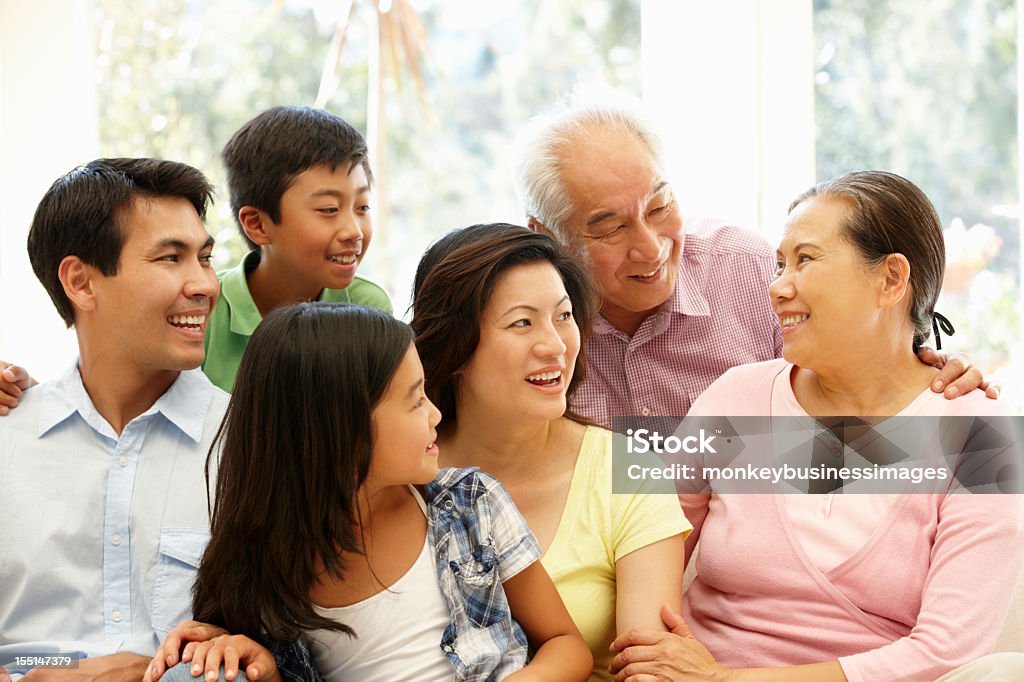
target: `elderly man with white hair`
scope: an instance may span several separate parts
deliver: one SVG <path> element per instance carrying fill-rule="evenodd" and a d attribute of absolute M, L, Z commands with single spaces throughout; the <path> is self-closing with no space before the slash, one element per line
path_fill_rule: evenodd
<path fill-rule="evenodd" d="M 658 137 L 640 111 L 626 96 L 607 95 L 602 99 L 569 99 L 531 120 L 518 137 L 516 171 L 519 191 L 526 208 L 529 226 L 553 234 L 564 246 L 581 252 L 601 290 L 601 312 L 586 343 L 587 376 L 573 399 L 573 411 L 608 427 L 615 416 L 685 415 L 696 397 L 730 367 L 780 357 L 782 347 L 779 324 L 766 292 L 776 270 L 774 251 L 761 236 L 741 228 L 706 218 L 685 218 L 664 169 Z M 952 356 L 932 386 L 951 399 L 981 385 L 994 399 L 999 387 L 987 385 L 962 353 Z M 923 352 L 924 360 L 942 362 L 931 350 Z"/>

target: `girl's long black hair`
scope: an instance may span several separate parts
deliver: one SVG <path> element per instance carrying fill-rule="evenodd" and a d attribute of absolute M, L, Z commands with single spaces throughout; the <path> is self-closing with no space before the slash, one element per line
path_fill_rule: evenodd
<path fill-rule="evenodd" d="M 210 542 L 203 556 L 193 591 L 193 610 L 196 620 L 218 624 L 235 633 L 256 636 L 264 633 L 281 642 L 294 640 L 301 630 L 330 629 L 352 633 L 349 627 L 316 614 L 309 593 L 321 569 L 340 580 L 343 570 L 340 552 L 360 553 L 357 493 L 369 470 L 373 442 L 372 414 L 414 339 L 410 327 L 381 311 L 347 304 L 302 303 L 276 309 L 256 329 L 243 356 L 229 406 L 205 466 L 208 486 L 215 480 Z"/>

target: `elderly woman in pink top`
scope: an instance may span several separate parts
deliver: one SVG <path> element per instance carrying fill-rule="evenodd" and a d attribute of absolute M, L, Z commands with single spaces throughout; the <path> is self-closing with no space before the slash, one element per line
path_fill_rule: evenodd
<path fill-rule="evenodd" d="M 744 680 L 829 681 L 933 680 L 990 652 L 1001 628 L 1024 560 L 1022 496 L 954 494 L 890 494 L 828 495 L 681 495 L 684 508 L 695 528 L 687 542 L 687 559 L 700 537 L 696 578 L 684 596 L 683 619 L 665 609 L 663 617 L 674 633 L 630 632 L 616 640 L 615 680 Z M 689 415 L 814 416 L 839 415 L 1005 415 L 1002 403 L 987 400 L 980 390 L 951 402 L 928 389 L 936 371 L 916 360 L 916 351 L 940 319 L 933 309 L 942 284 L 945 261 L 941 224 L 929 199 L 911 182 L 890 173 L 868 171 L 849 174 L 817 185 L 793 201 L 769 294 L 783 330 L 784 359 L 732 368 L 696 400 Z"/>

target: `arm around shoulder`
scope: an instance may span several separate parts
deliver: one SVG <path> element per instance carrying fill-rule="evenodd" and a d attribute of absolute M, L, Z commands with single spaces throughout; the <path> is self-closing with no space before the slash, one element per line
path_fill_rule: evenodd
<path fill-rule="evenodd" d="M 10 409 L 16 408 L 23 391 L 37 384 L 36 380 L 31 377 L 25 369 L 0 360 L 0 416 L 8 415 Z"/>

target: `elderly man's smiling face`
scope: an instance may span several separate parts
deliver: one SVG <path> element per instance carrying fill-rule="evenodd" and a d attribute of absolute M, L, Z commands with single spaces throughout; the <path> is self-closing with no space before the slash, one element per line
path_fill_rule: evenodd
<path fill-rule="evenodd" d="M 562 175 L 573 209 L 566 226 L 568 232 L 580 239 L 588 255 L 592 272 L 600 287 L 602 298 L 602 313 L 613 325 L 629 334 L 634 333 L 644 319 L 672 296 L 678 275 L 680 252 L 683 240 L 682 221 L 673 195 L 658 161 L 646 144 L 633 133 L 616 128 L 600 128 L 562 154 L 566 169 Z"/>

